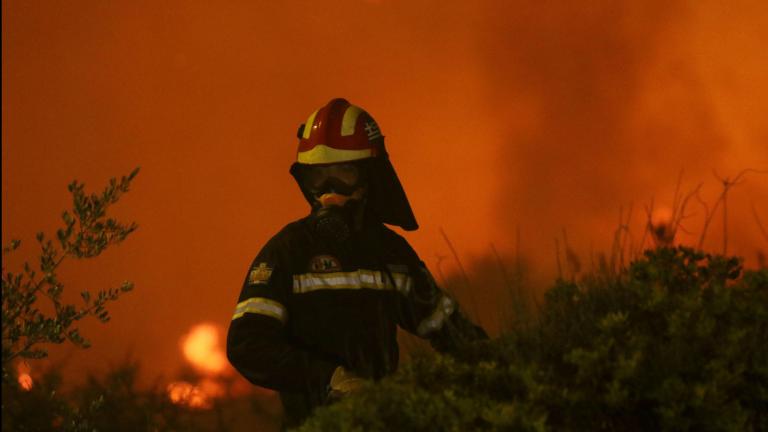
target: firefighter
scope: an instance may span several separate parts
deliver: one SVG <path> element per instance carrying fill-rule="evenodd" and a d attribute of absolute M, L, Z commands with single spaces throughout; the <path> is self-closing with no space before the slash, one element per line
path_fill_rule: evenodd
<path fill-rule="evenodd" d="M 466 318 L 455 301 L 438 287 L 428 269 L 405 239 L 383 224 L 395 225 L 407 230 L 416 230 L 418 226 L 403 189 L 391 164 L 384 146 L 384 138 L 376 122 L 366 111 L 339 97 L 313 113 L 298 130 L 299 144 L 297 159 L 290 170 L 312 210 L 309 215 L 287 225 L 265 244 L 248 270 L 228 332 L 227 355 L 234 367 L 253 384 L 279 391 L 284 408 L 286 428 L 298 425 L 317 407 L 355 391 L 367 380 L 377 380 L 395 371 L 398 364 L 397 326 L 428 340 L 437 351 L 448 352 L 474 340 L 487 338 L 485 332 Z"/>

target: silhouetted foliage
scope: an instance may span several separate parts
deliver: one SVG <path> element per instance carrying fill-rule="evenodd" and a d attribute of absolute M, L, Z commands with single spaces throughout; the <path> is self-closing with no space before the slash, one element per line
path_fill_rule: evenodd
<path fill-rule="evenodd" d="M 25 262 L 22 271 L 15 273 L 6 270 L 6 256 L 20 247 L 20 241 L 14 239 L 3 250 L 2 299 L 2 420 L 3 430 L 33 431 L 51 430 L 94 431 L 90 417 L 99 410 L 104 402 L 103 394 L 77 406 L 60 396 L 61 375 L 53 368 L 37 380 L 31 388 L 23 389 L 17 381 L 12 366 L 15 361 L 47 357 L 46 344 L 59 344 L 68 340 L 77 346 L 85 348 L 91 346 L 74 325 L 90 314 L 105 323 L 110 318 L 105 306 L 133 288 L 133 283 L 124 282 L 120 287 L 98 291 L 94 297 L 88 289 L 81 292 L 84 305 L 78 306 L 62 301 L 64 286 L 56 273 L 65 258 L 90 258 L 100 255 L 108 246 L 121 242 L 137 228 L 136 223 L 123 224 L 107 216 L 107 209 L 129 190 L 130 183 L 137 173 L 137 169 L 119 181 L 113 178 L 102 193 L 87 195 L 84 191 L 84 184 L 74 181 L 68 186 L 73 200 L 73 209 L 62 213 L 64 227 L 57 230 L 55 243 L 40 232 L 35 236 L 41 248 L 37 269 Z M 41 310 L 43 298 L 48 298 L 54 314 L 48 314 Z M 100 430 L 116 430 L 112 427 Z"/>
<path fill-rule="evenodd" d="M 299 430 L 306 431 L 342 430 L 347 431 L 584 430 L 768 430 L 768 270 L 742 272 L 739 259 L 710 255 L 684 247 L 652 249 L 616 276 L 593 275 L 577 282 L 560 280 L 548 291 L 537 322 L 515 328 L 500 339 L 479 343 L 453 357 L 430 353 L 420 355 L 393 376 L 368 386 L 362 393 L 321 409 Z"/>
<path fill-rule="evenodd" d="M 35 377 L 33 385 L 25 387 L 19 382 L 14 369 L 18 361 L 47 357 L 46 344 L 59 344 L 68 341 L 85 349 L 91 345 L 75 328 L 76 322 L 91 315 L 106 323 L 110 318 L 105 305 L 132 289 L 133 283 L 124 282 L 120 287 L 93 292 L 86 290 L 80 292 L 84 304 L 78 306 L 66 303 L 62 298 L 64 287 L 56 272 L 65 258 L 91 258 L 99 255 L 107 248 L 122 241 L 138 227 L 135 223 L 125 224 L 107 216 L 107 211 L 129 188 L 131 182 L 138 173 L 137 169 L 119 180 L 112 178 L 101 194 L 86 194 L 82 183 L 75 181 L 68 186 L 73 198 L 73 208 L 62 213 L 64 226 L 56 231 L 56 241 L 50 240 L 41 232 L 36 236 L 41 248 L 39 263 L 35 268 L 27 262 L 19 272 L 6 271 L 6 256 L 19 248 L 21 241 L 13 240 L 3 250 L 2 301 L 2 431 L 66 431 L 77 432 L 110 431 L 161 431 L 242 430 L 230 426 L 237 421 L 246 426 L 254 421 L 254 416 L 247 416 L 259 397 L 232 398 L 229 394 L 213 401 L 212 408 L 203 410 L 172 402 L 165 386 L 158 383 L 152 387 L 140 389 L 137 384 L 138 364 L 130 361 L 113 368 L 102 377 L 88 376 L 86 383 L 72 390 L 64 389 L 60 365 L 50 365 Z M 256 419 L 271 424 L 275 422 L 271 413 L 263 413 Z M 45 298 L 51 303 L 53 314 L 45 314 Z"/>
<path fill-rule="evenodd" d="M 14 431 L 38 431 L 57 430 L 77 432 L 108 431 L 122 432 L 149 431 L 195 431 L 204 430 L 197 426 L 198 420 L 192 416 L 193 410 L 171 403 L 163 389 L 157 386 L 141 390 L 137 388 L 138 363 L 126 362 L 111 370 L 102 378 L 90 376 L 85 384 L 69 392 L 64 392 L 61 388 L 62 377 L 58 367 L 49 368 L 29 391 L 11 383 L 3 387 L 3 430 Z"/>
<path fill-rule="evenodd" d="M 107 209 L 129 190 L 130 182 L 138 172 L 136 168 L 130 175 L 122 177 L 120 181 L 113 178 L 102 193 L 87 195 L 84 191 L 84 184 L 74 181 L 69 186 L 73 201 L 72 211 L 63 211 L 62 218 L 65 227 L 56 230 L 57 243 L 49 239 L 40 231 L 36 237 L 40 245 L 39 272 L 26 262 L 21 273 L 6 272 L 5 263 L 6 255 L 20 247 L 20 241 L 14 239 L 3 250 L 2 299 L 2 368 L 4 385 L 13 379 L 10 369 L 11 362 L 17 359 L 39 359 L 47 356 L 47 351 L 42 345 L 50 343 L 60 344 L 67 340 L 86 349 L 90 344 L 73 325 L 88 315 L 93 315 L 103 322 L 109 321 L 109 314 L 105 308 L 106 302 L 115 300 L 123 293 L 130 291 L 133 287 L 132 283 L 124 282 L 120 287 L 99 291 L 94 298 L 88 289 L 81 292 L 84 304 L 80 307 L 62 302 L 63 285 L 56 273 L 63 260 L 68 257 L 87 258 L 98 256 L 109 246 L 121 242 L 138 227 L 135 223 L 126 225 L 107 217 Z M 47 298 L 53 305 L 55 315 L 48 315 L 40 310 L 40 298 Z"/>
<path fill-rule="evenodd" d="M 520 294 L 520 279 L 509 277 L 499 257 L 485 267 L 500 267 L 513 301 L 515 321 L 508 332 L 498 339 L 476 343 L 451 356 L 420 349 L 397 374 L 366 386 L 362 392 L 316 412 L 300 430 L 380 431 L 553 430 L 768 430 L 768 269 L 743 272 L 740 259 L 708 254 L 684 247 L 661 247 L 647 252 L 628 266 L 601 264 L 596 272 L 577 280 L 580 264 L 569 257 L 565 232 L 563 242 L 570 278 L 557 280 L 536 312 L 520 310 L 531 305 Z M 86 196 L 82 184 L 72 182 L 73 212 L 63 212 L 64 227 L 57 232 L 58 244 L 38 234 L 41 247 L 40 276 L 27 263 L 19 274 L 2 272 L 3 305 L 3 431 L 146 431 L 249 430 L 259 418 L 274 426 L 274 413 L 258 413 L 263 404 L 256 397 L 233 399 L 229 393 L 214 402 L 212 409 L 199 410 L 171 403 L 165 387 L 137 388 L 137 363 L 123 364 L 100 378 L 89 377 L 85 385 L 64 393 L 60 371 L 55 366 L 36 379 L 32 389 L 23 389 L 12 377 L 11 362 L 16 359 L 35 359 L 47 355 L 41 345 L 69 341 L 87 348 L 88 343 L 72 325 L 89 314 L 108 321 L 105 304 L 133 286 L 129 283 L 94 295 L 83 291 L 84 307 L 62 303 L 63 287 L 55 272 L 64 257 L 86 258 L 96 256 L 137 229 L 135 224 L 125 225 L 106 217 L 106 209 L 127 191 L 136 171 L 118 181 L 113 179 L 103 194 Z M 48 296 L 56 313 L 49 317 L 39 310 L 37 300 Z M 12 241 L 3 254 L 16 250 L 20 242 Z"/>

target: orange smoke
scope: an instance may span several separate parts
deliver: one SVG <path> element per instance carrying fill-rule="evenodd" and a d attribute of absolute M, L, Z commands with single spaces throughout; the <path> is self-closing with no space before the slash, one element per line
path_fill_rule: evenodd
<path fill-rule="evenodd" d="M 196 325 L 183 337 L 181 342 L 184 355 L 188 362 L 199 372 L 205 375 L 218 375 L 226 372 L 228 364 L 225 353 L 220 340 L 220 331 L 218 326 L 208 323 L 202 323 Z"/>
<path fill-rule="evenodd" d="M 500 181 L 504 186 L 498 197 L 498 226 L 506 227 L 507 249 L 513 251 L 516 232 L 521 232 L 523 253 L 545 272 L 556 263 L 548 246 L 553 233 L 562 228 L 569 230 L 571 247 L 578 253 L 610 249 L 618 213 L 634 204 L 635 216 L 629 224 L 635 237 L 643 235 L 638 229 L 648 221 L 638 209 L 643 203 L 674 196 L 676 175 L 685 174 L 678 193 L 685 194 L 703 182 L 700 194 L 690 200 L 684 219 L 681 214 L 657 215 L 652 223 L 658 244 L 699 244 L 705 211 L 699 200 L 713 207 L 720 191 L 712 172 L 731 177 L 745 168 L 764 170 L 768 164 L 765 121 L 756 119 L 766 111 L 768 61 L 750 51 L 766 38 L 766 27 L 756 24 L 768 18 L 768 8 L 762 3 L 732 5 L 715 2 L 690 3 L 677 1 L 615 2 L 596 0 L 577 4 L 555 2 L 508 11 L 512 2 L 488 3 L 488 30 L 481 37 L 479 52 L 484 60 L 487 85 L 501 137 L 496 144 Z M 728 195 L 729 217 L 728 235 L 731 250 L 753 262 L 754 250 L 765 248 L 750 217 L 749 203 L 765 201 L 768 193 L 767 177 L 754 173 Z M 721 249 L 723 239 L 722 216 L 717 214 L 703 247 Z"/>

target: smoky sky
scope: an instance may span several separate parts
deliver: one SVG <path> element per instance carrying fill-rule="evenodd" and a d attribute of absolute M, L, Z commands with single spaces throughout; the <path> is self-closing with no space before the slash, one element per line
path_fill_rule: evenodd
<path fill-rule="evenodd" d="M 748 23 L 755 8 L 742 3 L 735 10 L 711 3 L 671 2 L 591 2 L 570 3 L 555 2 L 531 6 L 521 2 L 508 9 L 487 8 L 491 30 L 479 37 L 487 79 L 487 93 L 501 133 L 499 181 L 506 186 L 499 194 L 499 224 L 508 226 L 506 237 L 512 237 L 515 227 L 521 227 L 524 243 L 553 260 L 553 239 L 563 227 L 568 230 L 583 254 L 591 247 L 605 248 L 619 222 L 619 212 L 633 208 L 636 235 L 642 230 L 643 209 L 653 198 L 656 204 L 670 206 L 678 174 L 684 173 L 683 193 L 701 181 L 710 186 L 704 199 L 713 204 L 719 187 L 713 173 L 732 176 L 744 168 L 765 169 L 768 162 L 765 124 L 747 116 L 739 126 L 720 116 L 717 89 L 728 86 L 748 104 L 756 103 L 747 99 L 764 97 L 758 104 L 764 108 L 766 62 L 727 53 L 744 49 L 740 38 L 758 38 L 763 32 Z M 744 223 L 731 226 L 731 235 L 739 239 L 742 253 L 751 255 L 765 243 L 748 239 L 756 227 L 748 213 L 746 202 L 759 202 L 767 197 L 765 175 L 750 178 L 735 205 Z M 734 70 L 754 69 L 763 81 L 736 83 Z M 709 16 L 735 18 L 739 15 L 746 23 L 717 24 L 703 30 Z M 740 142 L 738 131 L 746 122 L 755 133 L 749 143 Z M 695 209 L 690 225 L 694 232 L 701 224 L 703 209 Z M 739 158 L 726 157 L 745 146 L 753 150 Z M 715 64 L 721 74 L 711 74 Z"/>

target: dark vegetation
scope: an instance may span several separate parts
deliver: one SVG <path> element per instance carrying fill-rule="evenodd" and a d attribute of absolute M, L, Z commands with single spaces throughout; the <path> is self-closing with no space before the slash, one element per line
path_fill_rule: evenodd
<path fill-rule="evenodd" d="M 138 368 L 136 364 L 127 363 L 112 370 L 103 378 L 89 377 L 86 384 L 72 391 L 62 392 L 62 377 L 58 368 L 52 368 L 36 381 L 30 390 L 26 391 L 13 383 L 3 385 L 3 431 L 43 431 L 54 430 L 86 432 L 97 431 L 202 431 L 190 415 L 191 411 L 171 403 L 164 391 L 159 387 L 142 390 L 137 389 L 136 382 Z"/>
<path fill-rule="evenodd" d="M 615 278 L 589 277 L 579 282 L 560 280 L 547 292 L 539 316 L 528 324 L 518 326 L 500 338 L 477 344 L 453 358 L 432 353 L 421 353 L 395 375 L 369 387 L 359 395 L 318 411 L 301 431 L 349 430 L 353 431 L 522 430 L 768 430 L 768 269 L 742 273 L 739 259 L 714 256 L 683 247 L 651 249 Z"/>
<path fill-rule="evenodd" d="M 50 240 L 42 231 L 35 235 L 40 247 L 39 261 L 35 266 L 24 262 L 22 271 L 15 273 L 6 270 L 6 258 L 20 247 L 21 241 L 13 240 L 3 248 L 2 305 L 2 430 L 46 430 L 50 429 L 91 430 L 84 416 L 104 403 L 102 398 L 96 398 L 81 406 L 63 398 L 57 391 L 62 378 L 55 370 L 50 372 L 27 393 L 18 381 L 15 366 L 47 357 L 47 345 L 60 344 L 68 341 L 81 348 L 88 348 L 91 344 L 76 328 L 77 322 L 91 315 L 105 323 L 110 319 L 106 304 L 117 299 L 123 294 L 132 290 L 134 284 L 124 281 L 119 287 L 100 290 L 94 294 L 89 290 L 81 291 L 82 303 L 78 305 L 68 303 L 63 299 L 64 285 L 57 275 L 57 271 L 66 258 L 83 259 L 96 257 L 109 247 L 121 242 L 138 227 L 135 223 L 125 224 L 107 216 L 107 209 L 118 201 L 129 189 L 131 182 L 138 172 L 138 168 L 119 180 L 112 178 L 101 194 L 86 194 L 82 183 L 75 181 L 68 186 L 72 197 L 72 209 L 62 212 L 63 227 L 56 231 L 56 240 Z"/>
<path fill-rule="evenodd" d="M 718 178 L 723 189 L 711 208 L 700 196 L 701 183 L 688 193 L 681 193 L 682 172 L 678 180 L 669 219 L 655 222 L 653 202 L 645 208 L 648 222 L 639 243 L 628 229 L 632 211 L 621 211 L 610 254 L 590 256 L 590 268 L 586 271 L 578 255 L 570 248 L 565 230 L 555 242 L 559 278 L 545 293 L 543 305 L 524 295 L 524 263 L 516 262 L 510 273 L 492 248 L 511 301 L 502 312 L 505 332 L 499 338 L 476 344 L 451 357 L 421 349 L 396 375 L 370 385 L 358 395 L 317 411 L 300 431 L 382 431 L 549 430 L 584 431 L 706 430 L 768 431 L 768 272 L 763 255 L 758 252 L 759 270 L 743 271 L 741 258 L 728 256 L 727 199 L 733 187 L 743 182 L 746 174 L 766 172 L 747 169 L 730 178 Z M 685 231 L 684 222 L 694 214 L 688 208 L 696 201 L 703 209 L 703 225 L 696 248 L 673 247 L 676 232 Z M 723 212 L 722 254 L 711 254 L 700 251 L 715 214 Z M 767 242 L 768 235 L 753 206 L 753 218 Z M 459 284 L 471 285 L 462 265 Z M 443 234 L 455 260 L 459 260 L 447 237 Z"/>
<path fill-rule="evenodd" d="M 124 224 L 108 215 L 108 209 L 129 191 L 131 182 L 138 173 L 137 169 L 127 176 L 111 180 L 101 193 L 87 194 L 82 183 L 75 181 L 68 186 L 72 197 L 72 208 L 62 213 L 63 226 L 56 231 L 55 241 L 41 232 L 35 235 L 40 247 L 39 262 L 32 264 L 25 262 L 17 273 L 7 270 L 7 260 L 22 244 L 14 239 L 3 249 L 2 304 L 2 431 L 9 431 L 226 431 L 249 430 L 248 423 L 257 421 L 263 425 L 277 423 L 279 413 L 270 408 L 263 395 L 258 394 L 236 400 L 230 397 L 215 400 L 210 408 L 202 410 L 170 402 L 165 384 L 157 383 L 149 388 L 139 388 L 137 381 L 139 365 L 130 360 L 116 366 L 103 377 L 88 376 L 85 384 L 73 389 L 66 389 L 59 364 L 50 365 L 25 386 L 19 379 L 21 371 L 37 365 L 36 361 L 47 357 L 47 346 L 69 342 L 81 348 L 88 348 L 91 344 L 77 329 L 77 322 L 91 316 L 105 323 L 111 320 L 106 305 L 133 289 L 132 282 L 124 282 L 117 287 L 95 291 L 80 290 L 81 303 L 73 304 L 66 301 L 64 284 L 56 274 L 66 259 L 84 259 L 97 257 L 108 248 L 125 240 L 138 226 L 134 223 Z M 232 383 L 223 378 L 220 382 L 228 392 Z M 189 371 L 184 378 L 194 381 L 199 378 Z"/>
<path fill-rule="evenodd" d="M 185 404 L 174 403 L 169 399 L 166 386 L 159 381 L 148 387 L 138 385 L 139 363 L 128 360 L 111 369 L 104 377 L 89 376 L 84 384 L 69 390 L 63 390 L 63 379 L 58 366 L 49 367 L 44 374 L 36 379 L 33 387 L 27 391 L 12 383 L 3 386 L 3 406 L 2 431 L 130 432 L 159 431 L 202 432 L 206 431 L 227 432 L 252 431 L 257 424 L 265 430 L 277 430 L 280 419 L 278 410 L 268 396 L 257 394 L 235 398 L 230 395 L 214 400 L 212 405 L 205 409 L 192 408 Z"/>
<path fill-rule="evenodd" d="M 25 262 L 21 272 L 15 273 L 6 270 L 6 257 L 20 247 L 21 241 L 13 240 L 3 250 L 2 299 L 2 364 L 3 384 L 12 379 L 10 375 L 11 363 L 15 360 L 40 359 L 47 356 L 46 344 L 62 344 L 68 340 L 79 347 L 86 348 L 90 346 L 89 341 L 81 335 L 75 326 L 79 320 L 91 315 L 106 323 L 110 318 L 105 306 L 107 302 L 117 300 L 121 294 L 132 290 L 133 284 L 126 281 L 119 287 L 99 291 L 94 298 L 90 290 L 81 291 L 82 307 L 63 302 L 64 284 L 58 279 L 57 270 L 66 258 L 84 259 L 99 256 L 107 247 L 121 242 L 138 227 L 134 222 L 127 225 L 107 216 L 107 209 L 129 190 L 130 183 L 137 173 L 138 169 L 119 181 L 113 178 L 101 194 L 85 194 L 84 184 L 74 181 L 68 186 L 73 200 L 73 208 L 62 213 L 64 227 L 57 230 L 56 241 L 47 238 L 42 231 L 35 235 L 41 249 L 39 261 L 36 267 Z M 54 313 L 45 313 L 44 306 L 51 306 Z M 49 305 L 41 304 L 47 300 Z"/>
<path fill-rule="evenodd" d="M 510 293 L 501 337 L 473 345 L 452 357 L 416 349 L 397 374 L 367 386 L 361 393 L 319 410 L 300 430 L 313 431 L 624 430 L 768 430 L 768 268 L 745 271 L 739 258 L 705 253 L 697 249 L 672 246 L 674 235 L 685 215 L 685 204 L 697 195 L 676 195 L 671 221 L 662 227 L 648 223 L 648 231 L 655 245 L 646 251 L 643 242 L 632 247 L 623 217 L 610 255 L 594 259 L 588 271 L 569 247 L 565 232 L 556 245 L 561 275 L 540 302 L 526 296 L 522 278 L 524 263 L 516 262 L 509 272 L 496 252 L 484 265 L 499 270 Z M 131 288 L 131 283 L 92 295 L 83 291 L 83 306 L 68 305 L 61 300 L 63 286 L 55 272 L 64 257 L 88 258 L 121 241 L 136 228 L 107 218 L 106 209 L 126 191 L 135 172 L 119 181 L 113 180 L 103 194 L 86 196 L 80 183 L 72 183 L 73 211 L 63 213 L 64 227 L 57 234 L 58 244 L 38 235 L 42 253 L 38 272 L 28 265 L 18 274 L 6 273 L 5 256 L 20 245 L 15 241 L 3 250 L 3 431 L 235 431 L 266 427 L 275 431 L 278 412 L 267 408 L 263 395 L 234 398 L 228 393 L 205 411 L 171 403 L 163 384 L 140 390 L 136 383 L 138 364 L 129 361 L 101 377 L 90 377 L 83 386 L 64 392 L 61 374 L 56 366 L 37 376 L 31 390 L 20 387 L 15 367 L 20 360 L 33 362 L 45 355 L 44 345 L 69 341 L 87 348 L 87 341 L 73 328 L 77 321 L 91 314 L 106 322 L 105 304 Z M 733 182 L 726 183 L 723 198 L 704 214 L 708 225 Z M 36 302 L 47 298 L 55 313 L 45 315 Z M 458 285 L 471 283 L 462 268 Z"/>

